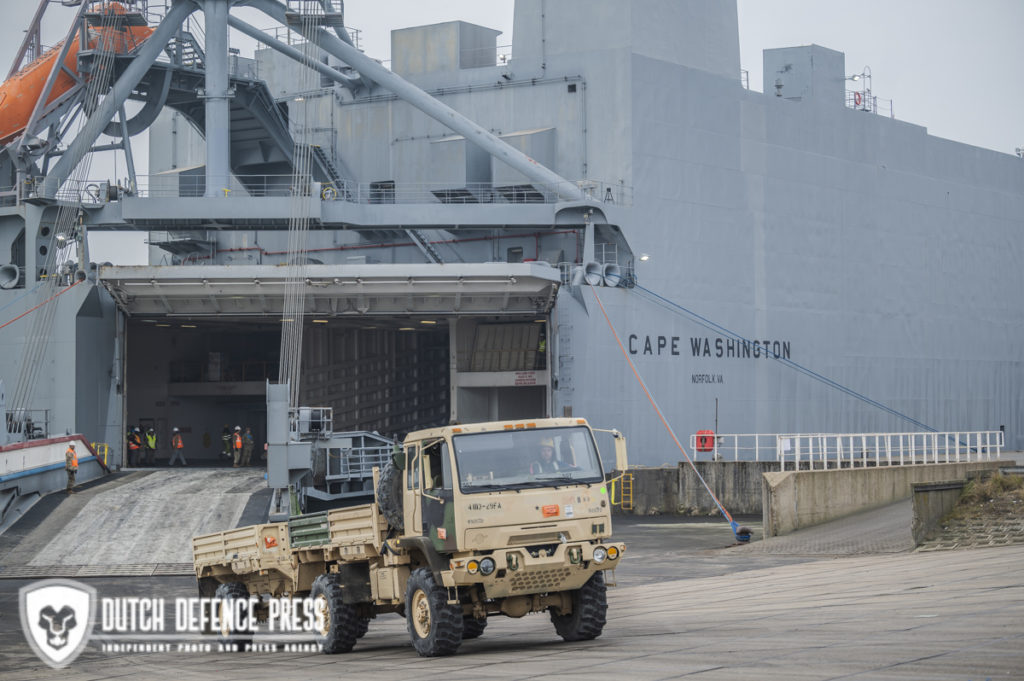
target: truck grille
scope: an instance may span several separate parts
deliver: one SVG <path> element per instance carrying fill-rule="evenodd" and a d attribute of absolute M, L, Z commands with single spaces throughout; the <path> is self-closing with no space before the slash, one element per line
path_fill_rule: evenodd
<path fill-rule="evenodd" d="M 535 592 L 550 589 L 557 589 L 570 576 L 570 568 L 564 567 L 527 573 L 514 576 L 510 582 L 510 586 L 513 591 L 528 591 Z"/>
<path fill-rule="evenodd" d="M 510 536 L 506 546 L 514 546 L 533 545 L 558 543 L 560 540 L 560 532 L 547 532 L 541 533 L 514 535 Z M 562 532 L 566 535 L 567 539 L 571 538 L 568 532 Z"/>

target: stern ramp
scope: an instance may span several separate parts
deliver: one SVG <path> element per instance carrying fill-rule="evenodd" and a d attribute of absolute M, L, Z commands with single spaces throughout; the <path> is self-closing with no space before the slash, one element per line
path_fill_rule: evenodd
<path fill-rule="evenodd" d="M 237 526 L 246 508 L 257 493 L 268 490 L 261 469 L 210 469 L 143 471 L 126 475 L 68 497 L 55 493 L 56 504 L 41 504 L 7 532 L 4 537 L 8 550 L 0 552 L 0 577 L 75 577 L 113 575 L 153 575 L 192 574 L 191 540 L 193 536 Z"/>

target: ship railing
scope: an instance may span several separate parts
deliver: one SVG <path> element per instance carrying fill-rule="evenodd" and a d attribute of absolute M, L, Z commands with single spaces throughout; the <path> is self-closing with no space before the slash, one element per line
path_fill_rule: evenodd
<path fill-rule="evenodd" d="M 893 433 L 823 434 L 777 434 L 777 455 L 784 471 L 790 461 L 796 471 L 806 462 L 808 469 L 928 464 L 987 461 L 1000 458 L 1004 444 L 1004 432 L 999 430 L 988 431 L 909 432 Z"/>
<path fill-rule="evenodd" d="M 358 480 L 372 478 L 374 467 L 383 469 L 392 451 L 392 447 L 375 447 L 350 450 L 329 450 L 327 480 L 335 481 Z"/>
<path fill-rule="evenodd" d="M 753 434 L 697 433 L 690 436 L 690 449 L 697 460 L 730 461 L 778 461 L 783 469 L 804 470 L 967 462 L 999 459 L 1005 444 L 1004 431 L 984 431 L 853 433 Z"/>
<path fill-rule="evenodd" d="M 869 91 L 859 91 L 847 90 L 845 103 L 847 108 L 887 116 L 891 118 L 895 118 L 893 100 L 880 98 L 874 95 Z"/>
<path fill-rule="evenodd" d="M 633 189 L 621 183 L 610 183 L 594 180 L 547 184 L 468 183 L 460 185 L 449 183 L 353 182 L 346 180 L 323 182 L 311 182 L 296 186 L 292 175 L 242 175 L 232 177 L 227 187 L 219 187 L 215 193 L 217 198 L 284 197 L 299 195 L 316 197 L 323 201 L 336 201 L 373 205 L 396 204 L 442 204 L 465 205 L 492 204 L 550 204 L 559 202 L 570 188 L 574 191 L 581 190 L 587 199 L 611 205 L 633 205 Z M 200 198 L 206 194 L 206 176 L 181 173 L 165 173 L 160 175 L 138 176 L 137 186 L 128 188 L 104 182 L 87 181 L 78 186 L 64 186 L 61 191 L 61 196 L 86 202 L 102 202 L 129 195 L 145 198 Z"/>
<path fill-rule="evenodd" d="M 307 42 L 306 38 L 298 31 L 288 26 L 278 24 L 273 26 L 258 29 L 262 32 L 272 37 L 277 41 L 292 46 L 296 46 L 304 44 Z M 351 27 L 346 25 L 345 28 L 354 45 L 358 49 L 362 50 L 361 29 Z M 270 49 L 260 44 L 256 49 Z"/>
<path fill-rule="evenodd" d="M 690 450 L 694 455 L 696 460 L 704 460 L 721 461 L 725 460 L 738 461 L 771 461 L 776 459 L 776 434 L 719 434 L 715 435 L 691 434 L 690 439 Z"/>

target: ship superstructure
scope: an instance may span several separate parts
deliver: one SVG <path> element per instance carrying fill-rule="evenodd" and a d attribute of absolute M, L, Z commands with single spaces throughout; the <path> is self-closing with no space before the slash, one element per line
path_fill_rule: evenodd
<path fill-rule="evenodd" d="M 517 0 L 512 48 L 499 50 L 497 31 L 460 21 L 394 31 L 390 65 L 381 65 L 355 48 L 339 2 L 176 0 L 155 13 L 151 2 L 86 3 L 79 21 L 108 22 L 115 4 L 153 29 L 140 45 L 101 57 L 109 78 L 96 94 L 83 78 L 81 99 L 30 122 L 5 153 L 0 230 L 4 323 L 50 298 L 40 310 L 0 330 L 1 364 L 13 426 L 31 414 L 51 432 L 80 432 L 122 456 L 125 427 L 150 424 L 169 441 L 171 427 L 184 427 L 202 456 L 216 457 L 222 426 L 245 422 L 265 436 L 267 383 L 281 377 L 283 326 L 302 324 L 297 403 L 332 407 L 335 430 L 393 433 L 456 422 L 584 415 L 592 423 L 615 423 L 629 434 L 635 463 L 655 465 L 678 458 L 622 356 L 629 355 L 678 434 L 709 427 L 736 433 L 1005 429 L 1007 448 L 1024 447 L 1024 321 L 1021 231 L 1024 221 L 1024 164 L 1011 156 L 931 137 L 924 128 L 884 116 L 847 97 L 843 53 L 816 46 L 766 51 L 764 94 L 741 84 L 735 5 L 685 0 Z M 150 128 L 150 168 L 117 183 L 75 175 L 103 132 L 125 139 Z M 89 263 L 84 235 L 97 230 L 148 231 L 151 265 L 131 267 Z M 262 44 L 251 60 L 234 53 L 226 40 L 228 25 Z M 88 121 L 76 136 L 51 137 L 75 107 L 88 107 Z M 276 31 L 255 27 L 230 11 L 241 6 L 263 10 Z M 134 119 L 121 113 L 128 98 L 144 103 Z M 302 291 L 301 314 L 287 312 L 297 285 Z"/>

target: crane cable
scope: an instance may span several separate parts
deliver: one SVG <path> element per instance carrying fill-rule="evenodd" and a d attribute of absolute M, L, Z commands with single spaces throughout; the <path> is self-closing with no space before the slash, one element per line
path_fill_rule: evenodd
<path fill-rule="evenodd" d="M 310 145 L 311 119 L 310 103 L 304 100 L 300 112 L 291 107 L 290 114 L 294 130 L 293 164 L 286 272 L 285 292 L 282 308 L 282 325 L 278 383 L 289 383 L 289 405 L 297 407 L 299 403 L 305 310 L 307 241 L 312 199 L 312 150 Z M 300 5 L 302 32 L 308 35 L 318 28 L 320 16 L 316 11 L 317 1 L 304 0 Z M 301 71 L 298 90 L 303 98 L 315 87 L 314 70 L 305 66 Z M 306 40 L 303 51 L 306 63 L 317 62 L 318 48 L 312 40 Z"/>
<path fill-rule="evenodd" d="M 76 286 L 82 283 L 83 279 L 75 282 L 38 304 L 21 314 L 0 325 L 0 330 L 26 316 L 60 296 L 67 292 Z"/>
<path fill-rule="evenodd" d="M 740 542 L 749 542 L 751 535 L 750 529 L 739 525 L 719 500 L 709 486 L 680 442 L 639 372 L 626 351 L 608 315 L 598 294 L 595 286 L 590 286 L 591 290 L 614 337 L 623 355 L 630 367 L 637 381 L 671 438 L 710 496 L 719 510 L 729 523 L 735 537 Z"/>

